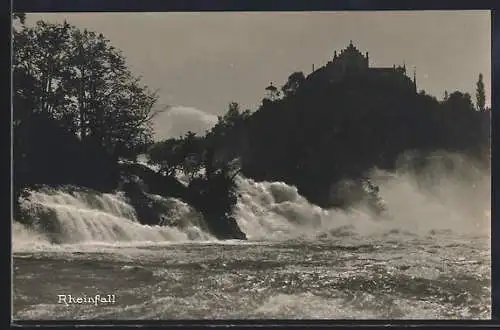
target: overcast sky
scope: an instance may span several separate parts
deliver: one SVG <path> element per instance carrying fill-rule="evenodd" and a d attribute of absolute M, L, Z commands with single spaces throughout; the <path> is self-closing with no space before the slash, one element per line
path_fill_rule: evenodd
<path fill-rule="evenodd" d="M 491 51 L 490 11 L 414 11 L 410 12 L 280 12 L 159 13 L 72 13 L 28 14 L 28 24 L 40 19 L 53 22 L 66 20 L 71 24 L 103 33 L 115 46 L 123 51 L 133 72 L 143 77 L 143 82 L 160 92 L 160 103 L 179 107 L 177 112 L 159 119 L 159 131 L 175 116 L 201 120 L 200 127 L 213 124 L 214 115 L 225 113 L 228 102 L 237 101 L 244 108 L 256 109 L 264 94 L 264 88 L 272 82 L 281 87 L 290 73 L 299 70 L 309 74 L 313 64 L 317 67 L 325 64 L 333 55 L 334 50 L 343 49 L 351 39 L 361 52 L 369 52 L 371 66 L 391 66 L 405 63 L 410 74 L 416 66 L 418 88 L 441 98 L 445 91 L 459 90 L 469 92 L 475 98 L 475 83 L 480 72 L 484 74 L 488 101 L 490 96 Z"/>

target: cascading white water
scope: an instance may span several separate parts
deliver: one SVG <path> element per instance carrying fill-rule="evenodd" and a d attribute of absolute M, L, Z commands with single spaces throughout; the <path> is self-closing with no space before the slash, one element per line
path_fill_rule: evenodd
<path fill-rule="evenodd" d="M 293 237 L 311 230 L 313 228 L 321 226 L 321 220 L 328 212 L 317 206 L 312 205 L 303 197 L 298 194 L 297 188 L 293 187 L 281 182 L 256 182 L 250 179 L 246 179 L 238 177 L 238 184 L 240 197 L 236 206 L 235 212 L 235 216 L 242 231 L 246 233 L 249 239 L 280 239 Z"/>
<path fill-rule="evenodd" d="M 489 235 L 490 229 L 490 188 L 491 180 L 490 175 L 457 158 L 446 156 L 456 164 L 453 170 L 446 170 L 434 164 L 430 164 L 427 178 L 418 177 L 405 168 L 395 173 L 385 173 L 381 171 L 373 171 L 371 175 L 380 188 L 380 194 L 386 205 L 388 213 L 378 217 L 367 209 L 363 202 L 356 204 L 348 212 L 336 209 L 326 210 L 310 203 L 298 193 L 297 188 L 281 182 L 257 182 L 239 177 L 238 182 L 240 198 L 235 210 L 235 216 L 242 231 L 246 233 L 248 238 L 260 240 L 272 239 L 313 238 L 353 234 L 367 235 L 388 233 L 397 231 L 420 235 L 442 230 L 451 230 L 458 233 Z"/>
<path fill-rule="evenodd" d="M 189 223 L 190 215 L 193 211 L 188 205 L 176 199 L 163 199 L 164 202 L 169 202 L 171 209 L 169 217 L 185 220 L 182 226 L 151 226 L 143 225 L 137 221 L 135 209 L 126 200 L 122 193 L 112 194 L 101 194 L 93 192 L 68 191 L 45 189 L 41 191 L 32 191 L 25 197 L 20 200 L 21 209 L 34 220 L 33 228 L 24 228 L 19 224 L 15 225 L 13 233 L 14 246 L 33 239 L 35 232 L 39 243 L 45 237 L 48 241 L 56 243 L 81 243 L 104 242 L 110 243 L 123 242 L 155 242 L 201 240 L 212 240 L 212 236 L 200 229 L 199 222 L 193 224 Z M 157 200 L 163 198 L 156 195 Z"/>
<path fill-rule="evenodd" d="M 396 173 L 372 173 L 380 188 L 380 194 L 387 204 L 389 214 L 377 218 L 360 204 L 349 211 L 327 210 L 310 203 L 294 187 L 281 182 L 259 182 L 241 177 L 237 178 L 238 191 L 240 196 L 233 215 L 249 240 L 269 240 L 299 238 L 327 238 L 331 236 L 385 233 L 396 230 L 416 234 L 426 234 L 434 230 L 450 230 L 472 234 L 489 234 L 490 210 L 490 177 L 480 171 L 472 171 L 469 163 L 455 162 L 460 165 L 452 172 L 434 167 L 430 178 L 418 179 L 407 170 Z M 35 219 L 35 228 L 26 229 L 16 224 L 13 231 L 14 245 L 29 241 L 40 242 L 44 236 L 51 242 L 62 243 L 93 242 L 157 242 L 199 240 L 204 241 L 215 240 L 205 229 L 202 217 L 189 205 L 177 199 L 152 195 L 148 196 L 166 206 L 165 216 L 161 226 L 148 226 L 138 223 L 134 209 L 121 194 L 101 194 L 83 191 L 71 192 L 46 189 L 31 193 L 21 201 L 21 207 Z M 425 187 L 427 182 L 434 183 L 433 188 Z"/>

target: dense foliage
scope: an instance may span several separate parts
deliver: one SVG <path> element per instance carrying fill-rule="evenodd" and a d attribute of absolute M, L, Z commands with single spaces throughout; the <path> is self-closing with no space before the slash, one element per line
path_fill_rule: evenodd
<path fill-rule="evenodd" d="M 306 77 L 300 72 L 292 73 L 282 88 L 282 98 L 277 97 L 277 92 L 273 90 L 272 98 L 265 98 L 257 111 L 240 113 L 236 104 L 232 102 L 226 115 L 219 119 L 218 124 L 203 137 L 195 137 L 189 134 L 183 138 L 168 140 L 154 146 L 150 152 L 152 163 L 164 164 L 174 157 L 177 165 L 184 162 L 184 171 L 191 172 L 192 166 L 186 159 L 198 159 L 196 170 L 213 168 L 213 160 L 202 166 L 200 160 L 207 154 L 217 154 L 224 164 L 236 158 L 244 175 L 258 180 L 279 181 L 298 186 L 300 193 L 313 202 L 323 206 L 343 206 L 341 201 L 336 200 L 334 188 L 341 179 L 361 179 L 372 167 L 394 171 L 399 156 L 408 151 L 417 151 L 421 154 L 441 150 L 466 154 L 486 162 L 489 148 L 489 136 L 490 110 L 484 108 L 484 86 L 479 76 L 476 108 L 468 93 L 453 92 L 440 101 L 422 91 L 418 94 L 409 80 L 396 72 L 392 75 L 379 75 L 370 73 L 348 76 L 341 80 L 332 82 L 322 67 L 312 74 Z M 174 147 L 192 143 L 190 151 Z M 193 156 L 191 152 L 198 149 L 198 156 Z"/>
<path fill-rule="evenodd" d="M 13 113 L 15 181 L 16 187 L 39 183 L 54 184 L 75 183 L 100 188 L 116 185 L 116 164 L 119 158 L 133 158 L 151 143 L 151 119 L 155 112 L 154 107 L 157 97 L 127 69 L 124 56 L 101 35 L 87 30 L 82 31 L 67 23 L 51 24 L 40 21 L 34 27 L 22 26 L 14 31 L 13 60 Z"/>
<path fill-rule="evenodd" d="M 22 26 L 14 31 L 13 79 L 14 185 L 17 197 L 23 187 L 39 184 L 53 185 L 72 184 L 108 191 L 119 188 L 127 192 L 148 224 L 155 224 L 155 217 L 148 208 L 146 192 L 181 198 L 197 208 L 204 216 L 210 231 L 220 238 L 245 238 L 231 215 L 238 198 L 235 179 L 238 172 L 256 180 L 281 181 L 297 186 L 300 193 L 320 206 L 345 206 L 343 201 L 336 199 L 335 188 L 342 179 L 360 179 L 373 167 L 391 170 L 395 168 L 398 157 L 407 150 L 414 150 L 422 153 L 443 150 L 464 153 L 488 163 L 490 132 L 490 112 L 485 105 L 484 83 L 481 74 L 476 85 L 476 106 L 469 95 L 459 92 L 446 93 L 443 101 L 416 90 L 410 79 L 399 72 L 382 75 L 370 72 L 345 76 L 341 79 L 333 79 L 325 66 L 307 76 L 300 72 L 293 72 L 280 90 L 272 85 L 266 88 L 269 96 L 256 111 L 241 111 L 237 103 L 230 103 L 226 114 L 218 118 L 216 125 L 202 136 L 189 132 L 182 136 L 152 144 L 151 120 L 155 114 L 156 94 L 143 85 L 127 68 L 124 56 L 101 35 L 87 30 L 82 31 L 67 23 L 51 24 L 40 21 L 33 27 L 24 26 L 24 15 L 13 16 Z M 140 153 L 147 153 L 150 162 L 160 168 L 157 172 L 133 162 Z M 188 184 L 182 185 L 177 178 L 180 174 L 186 176 Z"/>
<path fill-rule="evenodd" d="M 301 76 L 293 73 L 283 88 L 285 96 L 277 101 L 264 100 L 263 104 L 251 117 L 247 124 L 246 135 L 247 146 L 245 152 L 241 154 L 244 174 L 260 180 L 281 180 L 298 186 L 301 193 L 314 202 L 323 205 L 330 205 L 330 189 L 339 179 L 360 177 L 368 170 L 374 167 L 392 170 L 399 155 L 408 150 L 424 152 L 442 150 L 464 153 L 483 159 L 489 148 L 489 132 L 490 112 L 484 108 L 484 87 L 478 87 L 478 110 L 474 106 L 469 95 L 454 91 L 444 100 L 440 101 L 422 92 L 416 93 L 413 88 L 396 74 L 389 76 L 369 74 L 347 77 L 337 82 L 330 82 L 321 69 L 304 79 L 296 79 Z M 297 86 L 291 93 L 289 86 Z"/>

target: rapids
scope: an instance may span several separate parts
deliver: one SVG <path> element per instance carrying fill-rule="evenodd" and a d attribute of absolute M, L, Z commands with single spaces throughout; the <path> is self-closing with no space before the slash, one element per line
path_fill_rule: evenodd
<path fill-rule="evenodd" d="M 240 227 L 247 235 L 249 241 L 218 241 L 205 231 L 203 220 L 189 205 L 177 199 L 152 196 L 166 205 L 165 222 L 156 226 L 146 226 L 139 223 L 135 212 L 122 193 L 101 194 L 80 189 L 30 191 L 21 201 L 21 207 L 34 221 L 29 227 L 14 220 L 12 229 L 14 305 L 14 319 L 104 319 L 269 318 L 490 318 L 490 176 L 461 162 L 453 169 L 434 167 L 431 175 L 417 177 L 408 168 L 390 174 L 375 170 L 371 175 L 388 207 L 388 215 L 376 218 L 361 202 L 346 211 L 323 209 L 308 202 L 294 187 L 281 182 L 258 182 L 242 177 L 237 178 L 239 199 L 233 213 Z M 80 304 L 66 305 L 58 301 L 58 294 L 80 296 L 116 294 L 116 304 Z"/>

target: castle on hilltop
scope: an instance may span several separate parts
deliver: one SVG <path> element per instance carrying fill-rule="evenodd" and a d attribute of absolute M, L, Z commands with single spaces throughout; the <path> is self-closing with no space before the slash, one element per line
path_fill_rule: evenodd
<path fill-rule="evenodd" d="M 416 80 L 416 71 L 413 72 L 413 81 L 407 75 L 406 66 L 380 67 L 370 67 L 369 58 L 369 54 L 367 51 L 364 56 L 353 44 L 351 40 L 348 46 L 340 51 L 340 53 L 334 52 L 333 59 L 326 64 L 325 69 L 331 81 L 338 81 L 347 76 L 357 75 L 366 73 L 373 74 L 380 76 L 393 77 L 412 88 L 416 94 L 417 89 Z"/>
<path fill-rule="evenodd" d="M 356 77 L 363 77 L 377 84 L 383 81 L 385 88 L 417 94 L 416 71 L 413 72 L 413 80 L 407 76 L 406 65 L 400 66 L 393 65 L 392 67 L 370 67 L 369 56 L 367 51 L 364 56 L 353 44 L 351 40 L 348 46 L 339 53 L 334 51 L 333 59 L 329 61 L 326 65 L 315 70 L 314 65 L 312 67 L 312 72 L 306 79 L 314 79 L 318 78 L 333 83 L 342 82 L 345 78 Z M 266 89 L 267 93 L 267 99 L 272 100 L 278 100 L 280 92 L 278 88 L 271 83 Z"/>

